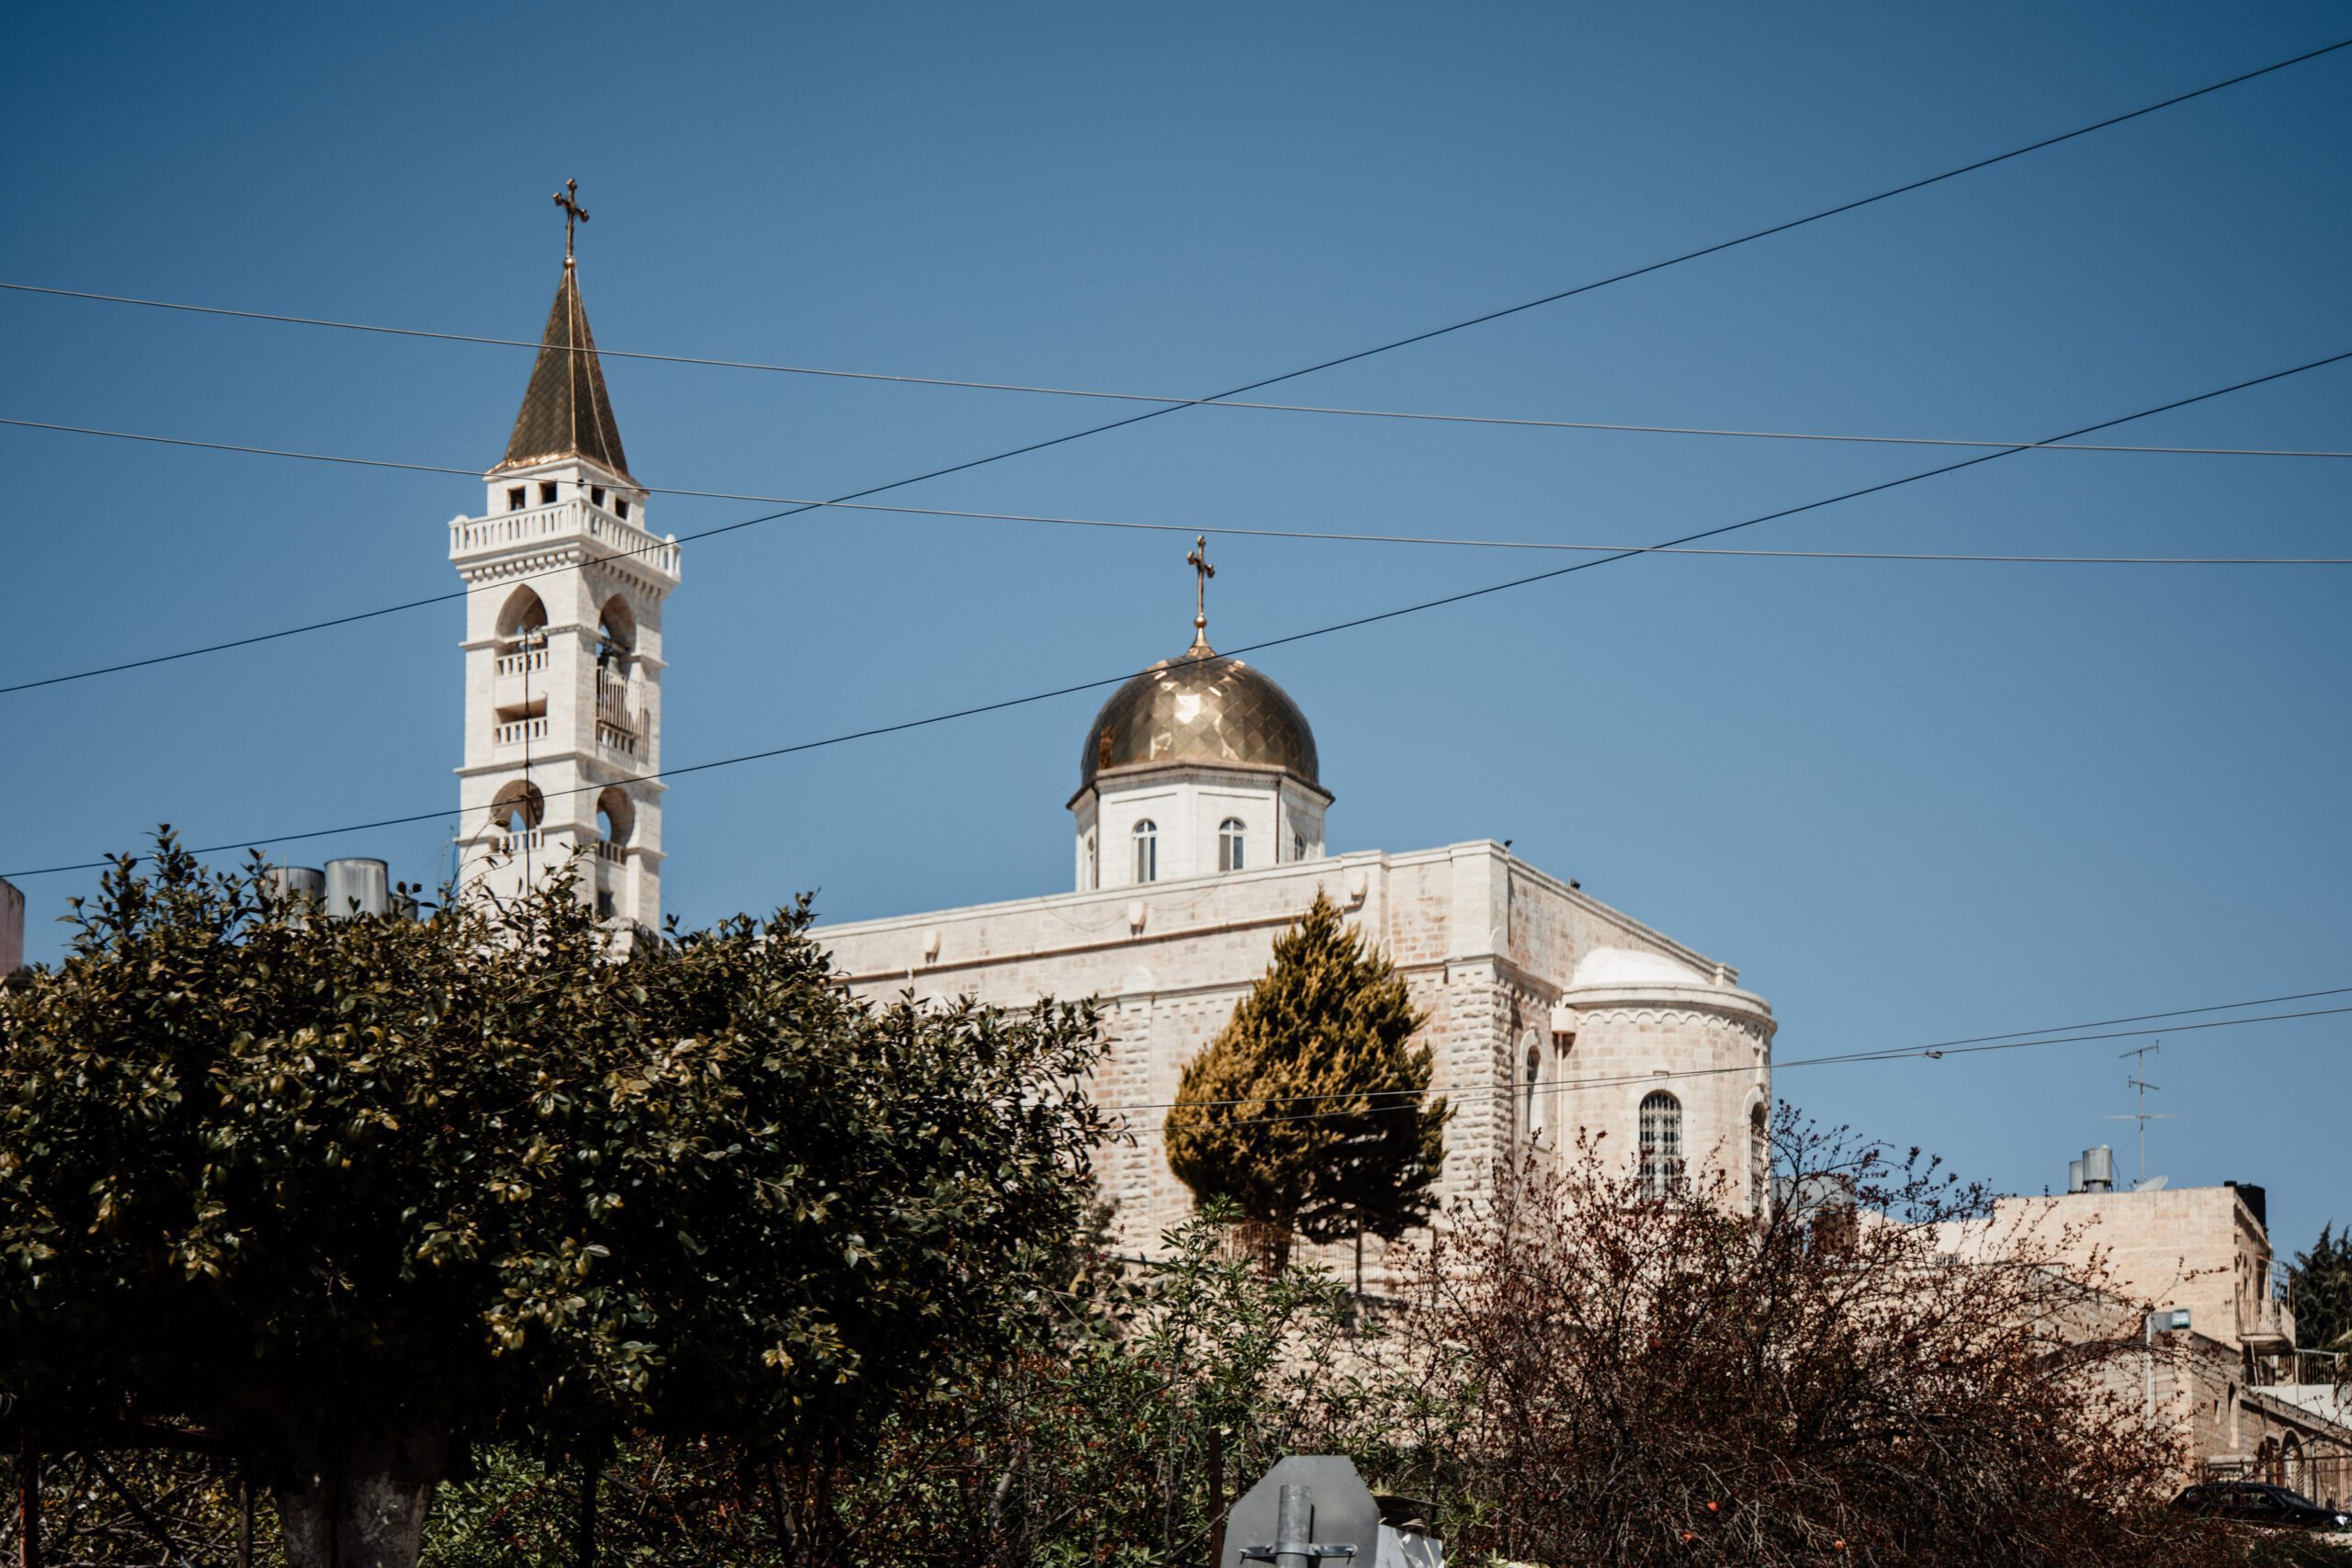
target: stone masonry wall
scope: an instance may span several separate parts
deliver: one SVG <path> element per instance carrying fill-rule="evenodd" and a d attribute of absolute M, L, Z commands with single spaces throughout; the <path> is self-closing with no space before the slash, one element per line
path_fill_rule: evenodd
<path fill-rule="evenodd" d="M 1395 962 L 1429 1020 L 1422 1035 L 1435 1055 L 1434 1089 L 1454 1102 L 1442 1191 L 1451 1200 L 1487 1191 L 1495 1165 L 1544 1129 L 1529 1121 L 1522 1062 L 1532 1043 L 1550 1065 L 1552 1006 L 1570 990 L 1580 962 L 1600 949 L 1638 953 L 1750 1019 L 1744 1033 L 1702 1006 L 1638 1021 L 1577 1059 L 1580 1068 L 1606 1062 L 1637 1073 L 1711 1071 L 1733 1057 L 1753 1070 L 1732 1088 L 1693 1094 L 1692 1128 L 1703 1113 L 1712 1144 L 1758 1087 L 1769 1096 L 1769 1011 L 1758 999 L 1727 988 L 1730 971 L 1511 857 L 1498 843 L 1479 841 L 1408 853 L 1363 852 L 1208 877 L 1077 893 L 818 928 L 814 932 L 854 991 L 877 998 L 906 991 L 932 1000 L 967 995 L 1001 1007 L 1095 997 L 1103 1010 L 1105 1051 L 1091 1087 L 1102 1105 L 1121 1109 L 1136 1142 L 1102 1150 L 1098 1166 L 1123 1247 L 1149 1252 L 1192 1206 L 1159 1150 L 1159 1128 L 1183 1066 L 1215 1035 L 1269 963 L 1273 942 L 1323 890 Z M 1619 1147 L 1631 1147 L 1632 1129 L 1614 1099 L 1602 1102 Z M 1326 1260 L 1345 1269 L 1352 1247 L 1324 1249 Z M 1378 1275 L 1378 1245 L 1367 1243 L 1368 1272 Z"/>

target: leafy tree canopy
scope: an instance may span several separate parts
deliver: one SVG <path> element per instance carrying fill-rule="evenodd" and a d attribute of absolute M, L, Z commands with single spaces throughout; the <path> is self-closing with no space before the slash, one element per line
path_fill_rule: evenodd
<path fill-rule="evenodd" d="M 0 992 L 0 1382 L 38 1427 L 130 1417 L 195 1422 L 251 1456 L 276 1488 L 294 1563 L 412 1562 L 426 1498 L 474 1440 L 521 1438 L 551 1453 L 593 1452 L 627 1432 L 711 1433 L 790 1455 L 836 1456 L 857 1444 L 893 1401 L 925 1385 L 934 1348 L 1008 1334 L 1028 1302 L 1025 1264 L 1040 1239 L 1067 1236 L 1084 1203 L 1100 1116 L 1079 1090 L 1096 1036 L 1089 1011 L 1048 1003 L 1016 1020 L 972 1008 L 865 1007 L 839 987 L 798 907 L 671 941 L 642 931 L 622 959 L 568 883 L 502 909 L 460 900 L 427 919 L 319 919 L 274 897 L 259 863 L 240 877 L 209 874 L 165 833 L 147 877 L 125 856 L 79 922 L 68 958 Z"/>
<path fill-rule="evenodd" d="M 1412 1038 L 1425 1021 L 1391 963 L 1346 925 L 1330 898 L 1318 892 L 1313 907 L 1275 943 L 1272 962 L 1216 1039 L 1182 1072 L 1177 1101 L 1164 1122 L 1168 1156 L 1173 1172 L 1200 1198 L 1227 1197 L 1253 1221 L 1324 1242 L 1367 1233 L 1393 1239 L 1426 1219 L 1442 1163 L 1446 1101 L 1429 1098 L 1433 1054 Z"/>
<path fill-rule="evenodd" d="M 2324 1226 L 2312 1248 L 2297 1254 L 2290 1268 L 2293 1284 L 2297 1338 L 2300 1348 L 2352 1352 L 2352 1226 L 2337 1235 L 2332 1223 Z"/>

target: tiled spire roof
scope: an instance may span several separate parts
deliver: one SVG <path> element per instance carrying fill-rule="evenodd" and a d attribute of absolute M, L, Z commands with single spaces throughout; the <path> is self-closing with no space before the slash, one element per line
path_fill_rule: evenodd
<path fill-rule="evenodd" d="M 590 458 L 632 482 L 571 263 L 568 259 L 501 469 L 574 456 Z"/>

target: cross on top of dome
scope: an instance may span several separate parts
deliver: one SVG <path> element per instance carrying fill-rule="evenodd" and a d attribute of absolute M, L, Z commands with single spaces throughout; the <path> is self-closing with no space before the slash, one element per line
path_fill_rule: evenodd
<path fill-rule="evenodd" d="M 1205 535 L 1197 536 L 1194 549 L 1185 557 L 1188 565 L 1193 568 L 1196 573 L 1196 609 L 1194 643 L 1189 652 L 1206 655 L 1210 650 L 1205 638 L 1205 583 L 1216 575 L 1216 568 L 1208 562 L 1205 554 Z"/>

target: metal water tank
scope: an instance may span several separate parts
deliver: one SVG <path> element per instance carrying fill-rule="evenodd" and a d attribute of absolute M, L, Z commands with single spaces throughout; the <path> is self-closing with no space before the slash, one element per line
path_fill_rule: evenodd
<path fill-rule="evenodd" d="M 356 858 L 329 860 L 325 876 L 325 909 L 332 918 L 346 918 L 354 914 L 381 916 L 390 910 L 389 864 L 381 860 Z"/>
<path fill-rule="evenodd" d="M 2079 1194 L 2085 1191 L 2085 1160 L 2078 1157 L 2069 1161 L 2069 1179 L 2067 1191 L 2071 1194 Z"/>
<path fill-rule="evenodd" d="M 2093 1192 L 2108 1192 L 2113 1190 L 2113 1162 L 2111 1151 L 2106 1145 L 2086 1149 L 2083 1157 L 2084 1190 Z"/>
<path fill-rule="evenodd" d="M 323 898 L 326 886 L 324 873 L 317 868 L 292 866 L 272 866 L 269 871 L 269 881 L 275 891 L 282 897 L 316 905 Z"/>

